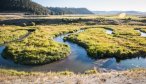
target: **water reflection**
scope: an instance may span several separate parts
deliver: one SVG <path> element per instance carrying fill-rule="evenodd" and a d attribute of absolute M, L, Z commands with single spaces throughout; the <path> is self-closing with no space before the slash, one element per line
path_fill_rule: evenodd
<path fill-rule="evenodd" d="M 108 34 L 112 34 L 114 32 L 112 30 L 106 29 L 106 33 Z"/>
<path fill-rule="evenodd" d="M 134 68 L 140 67 L 142 68 L 146 68 L 146 58 L 141 57 L 129 58 L 117 59 L 119 58 L 114 58 L 98 59 L 94 60 L 90 58 L 87 54 L 86 50 L 83 48 L 74 43 L 68 41 L 64 42 L 63 39 L 66 36 L 71 34 L 67 34 L 59 36 L 53 39 L 56 41 L 62 43 L 64 43 L 70 46 L 71 52 L 71 53 L 66 59 L 52 63 L 44 65 L 36 66 L 28 66 L 20 65 L 16 64 L 9 60 L 7 60 L 3 59 L 0 55 L 0 61 L 1 68 L 13 69 L 25 71 L 61 71 L 68 70 L 76 72 L 84 72 L 86 70 L 93 69 L 95 66 L 98 69 L 103 69 L 103 68 L 108 70 L 112 69 L 117 70 L 122 70 Z M 0 49 L 0 54 L 3 53 L 2 52 L 5 48 L 5 46 L 1 46 Z M 106 34 L 112 34 L 112 32 L 111 30 L 107 30 Z M 74 33 L 75 34 L 76 34 L 84 31 L 85 30 L 81 30 Z"/>

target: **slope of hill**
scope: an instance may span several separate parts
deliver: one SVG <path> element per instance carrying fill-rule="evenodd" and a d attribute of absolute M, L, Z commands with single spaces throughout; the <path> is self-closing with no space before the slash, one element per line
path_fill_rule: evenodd
<path fill-rule="evenodd" d="M 0 12 L 3 13 L 3 12 L 6 13 L 18 13 L 16 12 L 21 13 L 29 14 L 44 15 L 50 14 L 52 15 L 56 15 L 71 14 L 93 14 L 92 12 L 85 8 L 67 8 L 51 7 L 46 7 L 48 8 L 41 6 L 43 5 L 37 4 L 39 3 L 34 2 L 31 0 L 0 0 Z"/>
<path fill-rule="evenodd" d="M 31 0 L 0 0 L 0 12 L 24 12 L 30 14 L 44 15 L 48 14 L 48 9 L 44 7 L 39 4 L 36 3 Z"/>
<path fill-rule="evenodd" d="M 66 8 L 52 7 L 48 7 L 48 9 L 49 9 L 51 14 L 53 15 L 57 15 L 70 14 L 94 14 L 92 12 L 85 8 Z"/>

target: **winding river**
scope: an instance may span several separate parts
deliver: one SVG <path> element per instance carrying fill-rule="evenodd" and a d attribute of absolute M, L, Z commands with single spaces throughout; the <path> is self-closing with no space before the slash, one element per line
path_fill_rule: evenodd
<path fill-rule="evenodd" d="M 71 53 L 66 59 L 52 63 L 44 65 L 36 66 L 28 66 L 16 64 L 14 63 L 10 60 L 7 60 L 3 59 L 0 55 L 0 68 L 13 69 L 19 70 L 22 71 L 60 71 L 69 70 L 77 73 L 78 72 L 83 72 L 90 69 L 97 68 L 97 69 L 106 71 L 109 70 L 125 70 L 127 69 L 141 67 L 146 68 L 146 59 L 141 57 L 134 58 L 130 59 L 122 60 L 117 60 L 114 58 L 100 59 L 94 60 L 89 57 L 88 56 L 86 50 L 83 48 L 74 43 L 67 41 L 64 42 L 63 39 L 66 36 L 70 34 L 66 34 L 64 35 L 59 36 L 53 39 L 55 40 L 55 41 L 69 45 L 71 49 Z M 2 53 L 5 47 L 6 46 L 1 46 L 0 49 L 0 54 Z M 108 34 L 112 34 L 112 30 L 106 30 L 107 35 Z M 80 30 L 74 33 L 75 34 L 76 34 L 84 31 L 85 30 Z M 146 37 L 146 34 L 145 35 Z"/>

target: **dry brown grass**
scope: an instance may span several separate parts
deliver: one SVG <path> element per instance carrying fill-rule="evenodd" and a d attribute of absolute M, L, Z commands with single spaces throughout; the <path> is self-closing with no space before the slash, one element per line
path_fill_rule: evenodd
<path fill-rule="evenodd" d="M 114 84 L 119 83 L 117 84 L 128 83 L 136 84 L 137 82 L 141 83 L 145 83 L 146 73 L 146 69 L 134 69 L 132 70 L 122 71 L 118 71 L 106 72 L 91 74 L 61 74 L 59 74 L 64 72 L 57 73 L 53 72 L 44 73 L 42 72 L 30 72 L 32 73 L 26 72 L 20 72 L 13 70 L 0 70 L 0 83 L 5 83 L 9 82 L 8 84 L 12 83 L 16 83 L 16 82 L 20 84 L 21 83 L 40 83 L 45 84 L 43 83 L 56 84 L 87 84 L 91 84 L 89 83 L 96 84 L 106 84 L 110 83 Z M 63 73 L 72 73 L 66 71 Z"/>

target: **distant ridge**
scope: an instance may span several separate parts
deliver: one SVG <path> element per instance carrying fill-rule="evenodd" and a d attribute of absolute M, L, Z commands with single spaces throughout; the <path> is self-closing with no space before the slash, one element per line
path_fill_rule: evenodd
<path fill-rule="evenodd" d="M 103 15 L 113 15 L 123 13 L 125 13 L 129 15 L 146 15 L 146 12 L 134 11 L 93 11 L 94 14 Z"/>
<path fill-rule="evenodd" d="M 53 15 L 57 15 L 70 14 L 93 14 L 93 12 L 92 12 L 86 8 L 68 8 L 64 7 L 66 8 L 54 7 L 48 7 L 48 10 L 51 12 L 49 13 Z"/>

